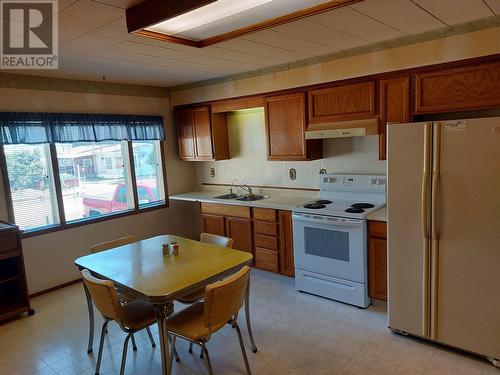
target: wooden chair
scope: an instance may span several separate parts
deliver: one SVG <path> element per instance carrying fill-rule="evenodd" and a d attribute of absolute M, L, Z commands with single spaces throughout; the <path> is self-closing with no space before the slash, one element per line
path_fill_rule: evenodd
<path fill-rule="evenodd" d="M 123 304 L 119 300 L 114 283 L 107 280 L 103 280 L 93 277 L 87 269 L 81 271 L 84 283 L 92 298 L 96 306 L 101 313 L 105 321 L 102 327 L 100 341 L 96 370 L 96 375 L 100 374 L 99 373 L 105 336 L 107 332 L 107 326 L 110 321 L 116 321 L 120 327 L 127 335 L 124 341 L 120 373 L 122 375 L 124 374 L 127 353 L 128 343 L 133 334 L 143 329 L 146 329 L 152 346 L 156 346 L 149 327 L 156 323 L 156 316 L 152 305 L 137 299 L 129 303 Z"/>
<path fill-rule="evenodd" d="M 252 375 L 242 338 L 241 331 L 237 323 L 237 317 L 239 312 L 243 305 L 249 284 L 250 268 L 246 266 L 239 271 L 224 280 L 216 282 L 207 286 L 205 291 L 204 302 L 197 302 L 176 314 L 166 321 L 168 333 L 173 336 L 172 345 L 172 353 L 174 353 L 176 340 L 177 337 L 187 340 L 201 347 L 206 357 L 209 374 L 213 374 L 209 353 L 206 346 L 212 335 L 228 324 L 232 325 L 236 330 L 238 337 L 240 346 L 248 375 Z M 172 363 L 173 358 L 171 358 L 170 367 Z"/>
<path fill-rule="evenodd" d="M 95 253 L 107 250 L 124 245 L 132 243 L 136 241 L 135 235 L 129 235 L 114 240 L 108 241 L 102 243 L 96 244 L 90 247 L 90 252 Z M 95 328 L 94 317 L 94 311 L 91 297 L 84 283 L 84 288 L 87 301 L 88 310 L 89 316 L 89 339 L 87 353 L 92 353 L 93 349 L 94 332 Z M 131 301 L 133 298 L 119 291 L 118 293 L 119 297 L 122 302 Z M 134 350 L 136 350 L 135 340 L 132 336 L 132 341 Z"/>

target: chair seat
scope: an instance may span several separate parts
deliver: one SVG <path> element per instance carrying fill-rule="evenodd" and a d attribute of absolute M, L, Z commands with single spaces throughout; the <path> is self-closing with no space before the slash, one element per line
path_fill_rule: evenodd
<path fill-rule="evenodd" d="M 207 338 L 210 334 L 209 328 L 205 326 L 204 309 L 204 302 L 198 302 L 175 314 L 171 318 L 167 319 L 167 329 L 172 332 L 184 337 L 196 341 Z M 221 324 L 212 328 L 212 333 L 223 327 L 226 323 L 221 323 Z"/>
<path fill-rule="evenodd" d="M 193 303 L 203 298 L 205 294 L 205 288 L 201 288 L 185 296 L 178 299 L 179 302 L 189 304 Z"/>

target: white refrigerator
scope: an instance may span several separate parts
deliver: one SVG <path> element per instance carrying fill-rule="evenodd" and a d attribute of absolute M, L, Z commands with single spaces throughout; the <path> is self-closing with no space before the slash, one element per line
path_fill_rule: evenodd
<path fill-rule="evenodd" d="M 483 118 L 421 123 L 388 125 L 387 199 L 388 219 L 388 303 L 389 327 L 394 330 L 424 338 L 485 356 L 498 366 L 500 357 L 500 118 Z"/>

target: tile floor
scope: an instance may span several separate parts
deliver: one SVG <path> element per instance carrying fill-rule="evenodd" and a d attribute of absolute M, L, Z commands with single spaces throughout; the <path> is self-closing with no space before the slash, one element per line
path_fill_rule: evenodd
<path fill-rule="evenodd" d="M 293 279 L 254 269 L 252 276 L 252 309 L 254 333 L 259 349 L 257 355 L 247 349 L 253 374 L 274 375 L 286 375 L 305 374 L 309 375 L 360 374 L 427 374 L 500 375 L 500 371 L 484 360 L 391 333 L 386 327 L 385 307 L 373 306 L 365 310 L 294 291 Z M 0 326 L 0 375 L 45 374 L 94 374 L 96 358 L 86 353 L 88 322 L 84 295 L 81 283 L 31 300 L 37 313 L 32 317 L 15 320 Z M 215 374 L 246 374 L 235 331 L 227 327 L 214 336 L 208 347 L 211 354 Z M 161 374 L 159 349 L 151 347 L 145 333 L 136 334 L 138 351 L 133 353 L 130 344 L 126 374 Z M 118 374 L 124 335 L 115 324 L 111 324 L 104 351 L 101 374 Z M 205 365 L 197 353 L 189 354 L 185 343 L 178 342 L 181 363 L 174 363 L 174 375 L 207 374 Z M 249 346 L 244 320 L 240 318 L 245 342 Z M 155 337 L 158 344 L 157 330 L 155 326 Z M 97 352 L 97 337 L 94 346 Z"/>

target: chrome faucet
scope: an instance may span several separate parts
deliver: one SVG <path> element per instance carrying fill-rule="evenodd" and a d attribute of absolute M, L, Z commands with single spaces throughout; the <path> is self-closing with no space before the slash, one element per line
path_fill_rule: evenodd
<path fill-rule="evenodd" d="M 244 190 L 248 192 L 249 195 L 253 195 L 252 188 L 248 186 L 245 183 L 244 185 L 240 185 L 239 187 Z"/>
<path fill-rule="evenodd" d="M 230 194 L 233 194 L 233 189 L 241 189 L 245 191 L 250 195 L 253 195 L 253 192 L 251 187 L 250 187 L 246 184 L 240 185 L 236 182 L 238 182 L 238 178 L 234 178 L 232 182 L 229 191 L 230 189 Z"/>

